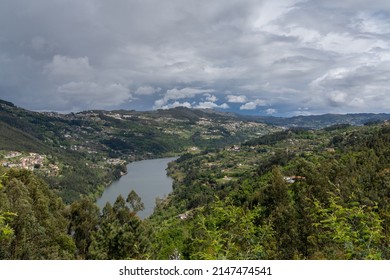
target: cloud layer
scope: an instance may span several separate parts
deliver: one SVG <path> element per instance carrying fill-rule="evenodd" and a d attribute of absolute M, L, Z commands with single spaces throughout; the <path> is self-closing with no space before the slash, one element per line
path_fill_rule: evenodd
<path fill-rule="evenodd" d="M 144 110 L 182 106 L 197 108 L 214 108 L 248 113 L 282 115 L 361 112 L 389 112 L 390 64 L 390 2 L 377 0 L 316 1 L 312 0 L 228 0 L 224 1 L 188 0 L 147 1 L 59 0 L 55 1 L 43 0 L 0 0 L 0 97 L 30 109 L 66 111 L 92 109 L 112 109 L 119 108 Z"/>

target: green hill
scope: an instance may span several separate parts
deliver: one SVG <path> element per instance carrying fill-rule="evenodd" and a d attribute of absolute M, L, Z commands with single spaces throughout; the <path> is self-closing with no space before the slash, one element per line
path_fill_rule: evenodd
<path fill-rule="evenodd" d="M 211 111 L 182 108 L 149 112 L 124 111 L 90 111 L 73 114 L 39 113 L 25 110 L 5 101 L 0 101 L 0 160 L 14 162 L 28 157 L 42 161 L 33 165 L 32 171 L 0 167 L 0 257 L 6 259 L 253 259 L 390 259 L 390 126 L 388 121 L 365 121 L 365 125 L 351 126 L 350 122 L 363 121 L 363 116 L 352 116 L 349 121 L 344 117 L 317 116 L 313 118 L 302 118 L 305 128 L 292 127 L 287 129 L 268 125 L 239 116 Z M 168 197 L 158 200 L 153 215 L 142 221 L 136 214 L 144 207 L 139 196 L 132 191 L 126 198 L 119 196 L 113 205 L 107 204 L 101 213 L 94 203 L 94 196 L 124 171 L 124 163 L 137 159 L 162 156 L 171 154 L 181 155 L 167 170 L 174 180 L 173 191 Z M 317 130 L 309 128 L 313 124 L 327 127 Z M 295 121 L 283 120 L 293 126 Z M 110 164 L 112 157 L 118 165 Z M 47 173 L 50 167 L 57 171 Z"/>
<path fill-rule="evenodd" d="M 195 146 L 200 149 L 218 148 L 248 139 L 275 129 L 260 123 L 242 120 L 236 116 L 204 110 L 193 110 L 185 108 L 178 108 L 148 112 L 124 111 L 126 110 L 106 111 L 97 110 L 66 114 L 60 114 L 49 112 L 34 112 L 26 110 L 6 101 L 0 101 L 0 127 L 1 131 L 0 140 L 0 150 L 39 153 L 50 157 L 50 163 L 60 167 L 59 176 L 42 176 L 50 185 L 59 192 L 67 203 L 78 199 L 80 195 L 97 195 L 113 180 L 118 178 L 125 169 L 124 163 L 136 160 L 182 154 L 190 148 Z M 107 161 L 114 158 L 122 164 L 113 165 Z"/>
<path fill-rule="evenodd" d="M 202 154 L 183 156 L 170 166 L 170 174 L 175 179 L 173 192 L 166 200 L 160 202 L 149 222 L 155 230 L 154 241 L 155 258 L 168 258 L 175 250 L 187 259 L 390 259 L 390 217 L 389 213 L 390 175 L 390 127 L 388 122 L 369 126 L 340 126 L 324 130 L 287 130 L 249 141 L 243 145 Z"/>
<path fill-rule="evenodd" d="M 0 122 L 0 150 L 13 150 L 30 151 L 43 152 L 49 148 L 42 143 L 42 142 L 33 136 L 9 125 L 1 121 Z"/>

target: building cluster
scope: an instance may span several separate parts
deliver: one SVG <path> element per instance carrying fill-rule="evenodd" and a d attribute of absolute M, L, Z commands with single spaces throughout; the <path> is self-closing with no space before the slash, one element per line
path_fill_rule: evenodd
<path fill-rule="evenodd" d="M 3 167 L 12 168 L 16 168 L 30 170 L 41 169 L 46 171 L 47 175 L 53 176 L 57 176 L 59 173 L 59 167 L 55 164 L 49 164 L 44 167 L 47 160 L 46 155 L 41 155 L 37 153 L 29 153 L 24 155 L 20 152 L 14 151 L 10 151 L 2 157 L 4 158 L 0 162 Z"/>
<path fill-rule="evenodd" d="M 36 153 L 31 153 L 30 152 L 28 156 L 22 156 L 22 153 L 14 151 L 11 151 L 3 157 L 7 160 L 2 162 L 3 167 L 16 168 L 20 168 L 30 170 L 34 170 L 34 168 L 42 166 L 46 158 L 46 156 L 44 155 L 40 155 Z M 14 160 L 10 161 L 10 159 L 14 159 L 17 158 L 17 160 Z"/>

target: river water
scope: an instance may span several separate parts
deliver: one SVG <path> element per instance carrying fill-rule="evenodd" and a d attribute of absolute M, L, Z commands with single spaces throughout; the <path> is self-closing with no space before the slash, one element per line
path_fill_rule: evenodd
<path fill-rule="evenodd" d="M 133 162 L 127 165 L 127 174 L 123 176 L 106 188 L 102 196 L 97 201 L 97 205 L 102 209 L 108 201 L 112 206 L 118 196 L 121 195 L 126 199 L 131 190 L 134 190 L 140 197 L 145 206 L 144 210 L 138 213 L 138 216 L 143 219 L 151 215 L 154 209 L 156 198 L 162 198 L 169 194 L 172 190 L 172 179 L 166 175 L 166 170 L 168 163 L 177 159 L 177 157 L 171 157 L 169 158 L 163 158 Z"/>

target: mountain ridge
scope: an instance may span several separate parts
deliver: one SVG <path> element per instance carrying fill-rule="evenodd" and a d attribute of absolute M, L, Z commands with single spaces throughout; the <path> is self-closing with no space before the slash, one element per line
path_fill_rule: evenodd
<path fill-rule="evenodd" d="M 317 115 L 300 115 L 289 117 L 261 116 L 262 115 L 245 115 L 233 112 L 228 112 L 209 109 L 189 108 L 180 106 L 176 108 L 141 111 L 120 109 L 114 110 L 107 110 L 95 109 L 63 114 L 55 112 L 41 112 L 31 111 L 18 107 L 11 102 L 0 99 L 0 105 L 5 105 L 17 109 L 22 109 L 34 113 L 62 117 L 67 117 L 77 115 L 82 115 L 90 113 L 110 113 L 129 114 L 142 115 L 142 114 L 158 116 L 168 116 L 180 119 L 186 119 L 192 121 L 205 117 L 213 117 L 225 119 L 231 118 L 244 121 L 250 121 L 261 122 L 270 125 L 290 127 L 297 127 L 297 126 L 317 129 L 336 124 L 340 124 L 347 123 L 353 125 L 362 125 L 368 122 L 390 120 L 390 113 L 350 113 L 342 114 L 328 113 Z"/>

